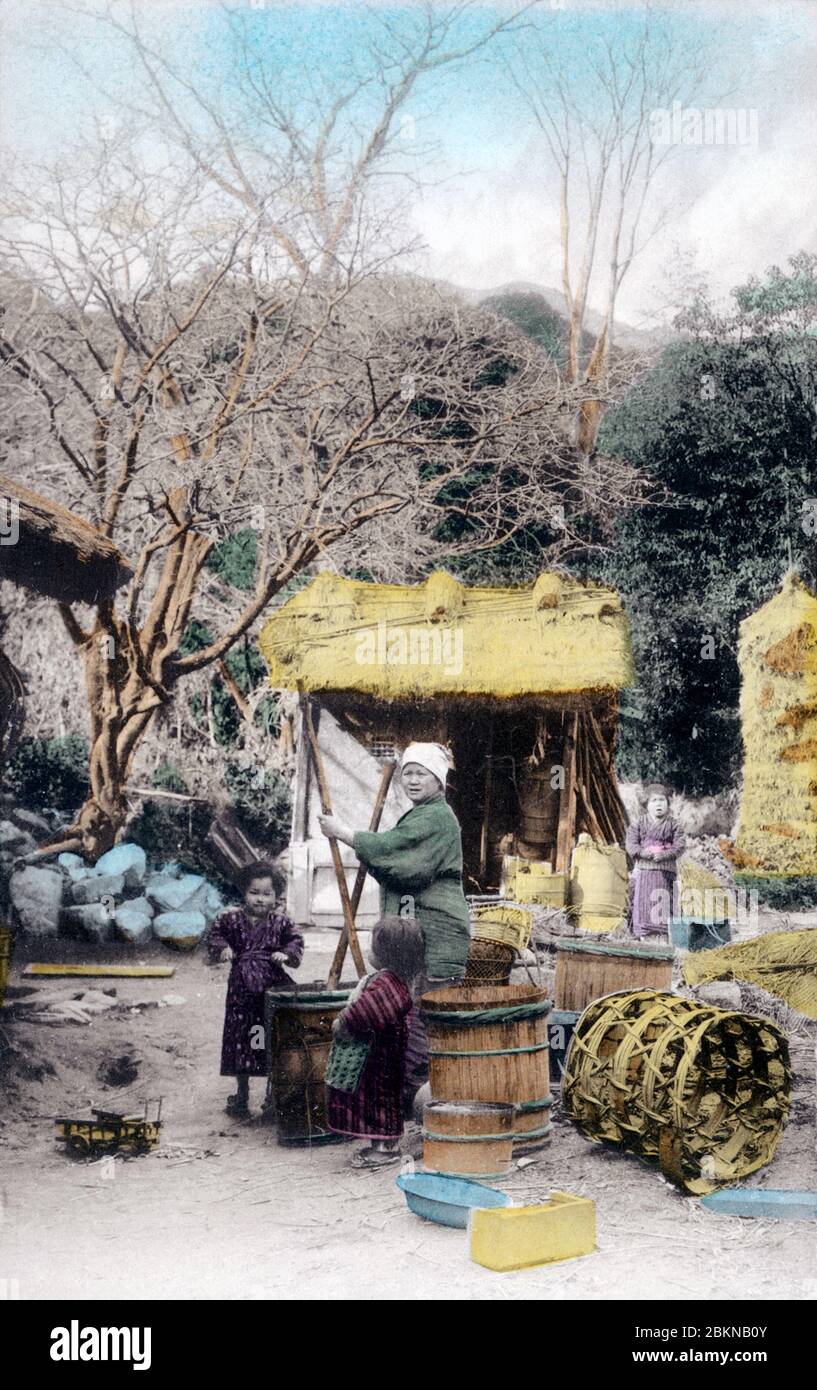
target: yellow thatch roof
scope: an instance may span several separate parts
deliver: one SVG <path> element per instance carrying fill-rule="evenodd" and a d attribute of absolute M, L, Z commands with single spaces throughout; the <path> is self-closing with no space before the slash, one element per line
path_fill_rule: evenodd
<path fill-rule="evenodd" d="M 293 689 L 300 681 L 308 691 L 354 691 L 385 700 L 440 695 L 514 697 L 569 694 L 619 689 L 633 682 L 633 669 L 628 623 L 617 592 L 550 572 L 542 573 L 533 585 L 519 588 L 467 588 L 442 571 L 416 586 L 367 584 L 323 573 L 270 616 L 260 636 L 260 646 L 270 668 L 270 682 L 275 688 Z"/>
<path fill-rule="evenodd" d="M 741 624 L 738 657 L 742 681 L 740 706 L 744 749 L 744 779 L 739 828 L 736 840 L 736 862 L 745 869 L 790 874 L 814 874 L 817 870 L 817 596 L 791 571 L 777 594 Z"/>

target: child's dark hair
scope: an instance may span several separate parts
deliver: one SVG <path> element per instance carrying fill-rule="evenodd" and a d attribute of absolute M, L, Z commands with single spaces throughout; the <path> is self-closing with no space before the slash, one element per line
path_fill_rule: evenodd
<path fill-rule="evenodd" d="M 425 959 L 424 940 L 422 930 L 416 920 L 395 915 L 383 915 L 372 929 L 371 951 L 376 953 L 378 966 L 391 971 L 408 985 L 422 974 Z"/>
<path fill-rule="evenodd" d="M 277 897 L 283 897 L 286 890 L 286 880 L 282 870 L 270 862 L 258 860 L 244 866 L 236 873 L 234 881 L 237 889 L 243 896 L 253 881 L 261 879 L 270 879 Z"/>

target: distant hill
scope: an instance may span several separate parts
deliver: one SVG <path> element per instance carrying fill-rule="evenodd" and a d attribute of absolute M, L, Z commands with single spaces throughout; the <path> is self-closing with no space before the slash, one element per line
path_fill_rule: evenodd
<path fill-rule="evenodd" d="M 558 360 L 563 360 L 568 318 L 565 297 L 561 290 L 518 280 L 487 291 L 457 286 L 449 282 L 437 282 L 440 287 L 459 295 L 469 303 L 482 304 L 508 318 L 519 328 L 540 343 Z M 671 341 L 675 335 L 668 326 L 642 330 L 616 320 L 613 337 L 614 346 L 624 349 L 659 349 Z M 587 308 L 582 346 L 583 353 L 589 351 L 602 322 L 602 314 L 591 308 Z"/>

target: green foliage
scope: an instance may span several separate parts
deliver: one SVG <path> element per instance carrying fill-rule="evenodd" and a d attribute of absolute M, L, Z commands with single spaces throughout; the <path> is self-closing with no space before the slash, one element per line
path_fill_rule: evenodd
<path fill-rule="evenodd" d="M 212 855 L 206 839 L 212 819 L 212 806 L 194 801 L 186 804 L 159 800 L 145 800 L 140 812 L 127 826 L 127 839 L 143 847 L 150 863 L 160 863 L 167 860 L 177 860 L 187 870 L 200 873 L 219 886 L 224 884 L 220 867 Z"/>
<path fill-rule="evenodd" d="M 208 803 L 194 801 L 184 804 L 158 799 L 146 799 L 139 814 L 128 825 L 128 839 L 142 846 L 151 862 L 176 859 L 187 869 L 202 874 L 224 888 L 224 883 L 218 861 L 213 857 L 207 838 L 213 815 L 213 807 Z M 278 854 L 290 838 L 291 796 L 288 782 L 275 771 L 242 768 L 231 762 L 226 762 L 223 775 L 229 798 L 228 805 L 247 836 L 265 852 Z M 172 765 L 165 761 L 154 773 L 152 783 L 158 789 L 185 794 L 187 789 L 184 780 Z"/>
<path fill-rule="evenodd" d="M 257 536 L 254 530 L 245 528 L 227 537 L 214 548 L 207 559 L 207 567 L 226 583 L 233 587 L 246 592 L 254 588 L 257 559 Z"/>
<path fill-rule="evenodd" d="M 179 644 L 179 654 L 185 656 L 201 650 L 212 644 L 215 639 L 213 634 L 207 625 L 194 618 L 189 620 Z"/>
<path fill-rule="evenodd" d="M 89 768 L 89 749 L 86 740 L 77 734 L 46 738 L 23 738 L 6 768 L 4 780 L 21 805 L 31 809 L 52 808 L 72 813 L 84 803 L 90 789 Z"/>
<path fill-rule="evenodd" d="M 214 736 L 217 743 L 225 747 L 233 747 L 239 740 L 243 719 L 235 701 L 219 676 L 213 676 L 211 694 Z M 248 695 L 266 679 L 267 667 L 257 648 L 246 639 L 232 649 L 225 658 L 225 663 L 243 695 Z M 213 632 L 204 624 L 193 618 L 188 624 L 179 647 L 183 654 L 203 649 L 214 641 Z M 272 693 L 258 703 L 254 717 L 255 724 L 269 735 L 277 732 L 280 722 L 280 714 L 276 697 Z M 189 707 L 197 726 L 204 727 L 205 715 L 204 699 L 198 693 L 190 698 Z"/>
<path fill-rule="evenodd" d="M 780 875 L 757 876 L 750 874 L 735 873 L 735 886 L 749 893 L 756 892 L 759 905 L 779 911 L 812 911 L 817 901 L 817 876 L 804 876 L 800 877 Z"/>
<path fill-rule="evenodd" d="M 156 767 L 151 779 L 151 785 L 156 789 L 179 794 L 187 794 L 189 789 L 186 783 L 175 767 L 165 760 Z"/>
<path fill-rule="evenodd" d="M 482 301 L 482 306 L 512 322 L 518 329 L 543 347 L 560 367 L 564 365 L 568 336 L 567 324 L 564 318 L 552 308 L 544 296 L 533 291 L 510 291 L 502 294 L 491 296 Z"/>
<path fill-rule="evenodd" d="M 236 763 L 227 763 L 225 770 L 225 783 L 240 825 L 248 837 L 273 854 L 279 853 L 289 840 L 291 812 L 291 795 L 288 782 L 275 770 L 239 767 Z"/>
<path fill-rule="evenodd" d="M 619 769 L 626 778 L 657 774 L 694 795 L 712 793 L 733 781 L 741 763 L 737 653 L 738 623 L 774 593 L 790 564 L 812 585 L 817 577 L 817 546 L 801 525 L 804 498 L 817 496 L 815 389 L 817 385 L 817 351 L 809 337 L 768 319 L 769 303 L 757 286 L 743 294 L 740 342 L 733 322 L 708 323 L 698 340 L 672 345 L 654 370 L 603 423 L 598 447 L 638 466 L 666 490 L 666 503 L 633 510 L 616 520 L 616 546 L 605 567 L 605 579 L 621 591 L 631 620 L 639 688 L 623 702 Z M 788 303 L 778 282 L 775 301 L 788 316 Z M 764 318 L 746 321 L 745 310 L 754 305 Z"/>

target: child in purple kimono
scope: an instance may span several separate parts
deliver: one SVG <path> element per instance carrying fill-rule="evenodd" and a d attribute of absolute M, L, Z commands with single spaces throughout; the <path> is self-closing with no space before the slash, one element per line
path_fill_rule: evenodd
<path fill-rule="evenodd" d="M 684 834 L 679 824 L 669 814 L 670 790 L 662 784 L 651 784 L 645 789 L 646 814 L 629 826 L 626 836 L 626 849 L 633 862 L 631 881 L 630 924 L 632 935 L 638 939 L 653 936 L 667 937 L 677 876 L 676 863 L 685 846 Z"/>
<path fill-rule="evenodd" d="M 226 911 L 215 922 L 208 939 L 210 963 L 215 965 L 227 950 L 232 962 L 227 990 L 221 1057 L 221 1075 L 237 1077 L 237 1092 L 227 1100 L 226 1111 L 232 1117 L 246 1117 L 249 1112 L 249 1076 L 265 1076 L 264 1011 L 264 991 L 274 986 L 295 984 L 282 965 L 299 966 L 304 950 L 304 940 L 288 917 L 278 911 L 286 888 L 281 871 L 268 863 L 258 862 L 242 870 L 235 883 L 243 895 L 243 908 Z"/>

